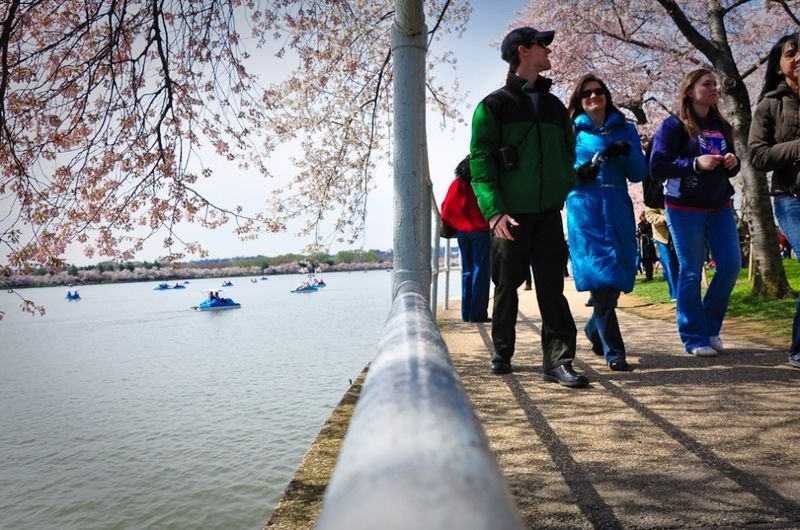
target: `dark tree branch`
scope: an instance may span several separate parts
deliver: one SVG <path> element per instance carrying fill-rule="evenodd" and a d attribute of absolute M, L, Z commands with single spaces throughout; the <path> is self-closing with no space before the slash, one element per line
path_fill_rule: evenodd
<path fill-rule="evenodd" d="M 792 11 L 788 3 L 784 0 L 768 0 L 781 6 L 787 15 L 793 20 L 795 24 L 800 26 L 800 20 Z"/>
<path fill-rule="evenodd" d="M 722 15 L 724 16 L 733 11 L 737 8 L 741 6 L 751 2 L 753 0 L 737 0 L 727 7 L 722 9 Z"/>
<path fill-rule="evenodd" d="M 760 57 L 756 64 L 748 68 L 741 73 L 741 77 L 744 79 L 756 72 L 760 67 L 768 61 L 768 54 L 763 55 L 765 56 Z"/>
<path fill-rule="evenodd" d="M 678 4 L 673 0 L 656 0 L 662 6 L 684 36 L 690 43 L 708 58 L 712 64 L 716 64 L 719 60 L 721 52 L 714 44 L 697 31 L 691 22 Z"/>
<path fill-rule="evenodd" d="M 20 0 L 12 0 L 8 7 L 7 15 L 3 21 L 2 28 L 0 35 L 0 135 L 11 138 L 10 131 L 8 131 L 5 116 L 6 93 L 7 93 L 10 74 L 9 67 L 9 47 L 11 34 L 15 21 L 16 14 L 20 4 Z"/>
<path fill-rule="evenodd" d="M 430 37 L 428 43 L 429 48 L 431 44 L 436 32 L 441 24 L 450 4 L 450 0 L 447 0 L 441 10 L 433 27 L 429 32 Z"/>

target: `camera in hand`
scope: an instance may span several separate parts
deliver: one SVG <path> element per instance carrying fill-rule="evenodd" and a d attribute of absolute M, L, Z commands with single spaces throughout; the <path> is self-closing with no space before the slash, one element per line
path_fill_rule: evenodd
<path fill-rule="evenodd" d="M 600 170 L 600 166 L 605 159 L 605 158 L 600 152 L 596 152 L 590 161 L 585 162 L 578 167 L 576 172 L 579 180 L 584 183 L 589 182 L 597 178 Z"/>
<path fill-rule="evenodd" d="M 518 154 L 515 146 L 511 145 L 505 145 L 500 147 L 497 152 L 499 160 L 504 170 L 509 171 L 518 169 L 519 163 Z"/>

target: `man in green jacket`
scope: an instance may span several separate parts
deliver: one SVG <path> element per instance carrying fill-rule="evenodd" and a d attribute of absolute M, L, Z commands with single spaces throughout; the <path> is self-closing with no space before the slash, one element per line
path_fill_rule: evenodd
<path fill-rule="evenodd" d="M 564 281 L 563 268 L 567 254 L 560 211 L 574 182 L 574 134 L 567 110 L 561 101 L 549 92 L 552 81 L 538 74 L 550 68 L 549 54 L 554 32 L 523 27 L 510 31 L 501 44 L 502 59 L 510 64 L 506 86 L 483 98 L 473 114 L 470 159 L 473 187 L 480 207 L 492 231 L 492 275 L 495 286 L 492 325 L 493 354 L 490 367 L 494 374 L 510 373 L 515 346 L 518 299 L 517 289 L 524 282 L 530 259 L 542 322 L 543 378 L 570 387 L 582 387 L 588 384 L 587 378 L 576 373 L 572 366 L 576 345 L 576 327 L 567 301 L 563 294 Z"/>

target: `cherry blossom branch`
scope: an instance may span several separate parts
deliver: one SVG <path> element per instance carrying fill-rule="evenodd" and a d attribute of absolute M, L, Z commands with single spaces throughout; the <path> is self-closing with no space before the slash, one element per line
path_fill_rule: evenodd
<path fill-rule="evenodd" d="M 770 2 L 778 4 L 784 11 L 792 20 L 796 25 L 800 26 L 800 18 L 793 12 L 788 4 L 785 0 L 767 0 Z"/>

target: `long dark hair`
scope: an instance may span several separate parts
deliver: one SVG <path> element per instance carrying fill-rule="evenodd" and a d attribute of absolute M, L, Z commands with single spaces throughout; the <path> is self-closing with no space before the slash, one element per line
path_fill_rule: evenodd
<path fill-rule="evenodd" d="M 699 68 L 688 73 L 685 77 L 681 86 L 679 104 L 679 117 L 690 137 L 694 138 L 701 132 L 703 120 L 694 109 L 691 98 L 688 95 L 689 92 L 700 79 L 707 75 L 716 75 L 711 70 L 704 68 Z M 724 117 L 715 103 L 710 109 L 709 112 L 717 117 L 722 127 L 722 131 L 728 140 L 731 141 L 733 136 L 733 129 L 731 125 Z"/>
<path fill-rule="evenodd" d="M 470 159 L 469 153 L 465 158 L 460 161 L 454 171 L 456 178 L 469 182 L 471 181 L 471 173 L 469 161 Z"/>
<path fill-rule="evenodd" d="M 509 61 L 509 67 L 508 74 L 515 74 L 521 63 L 521 61 L 518 53 L 515 53 Z"/>
<path fill-rule="evenodd" d="M 798 47 L 797 43 L 798 33 L 791 33 L 783 36 L 776 42 L 770 50 L 766 66 L 766 70 L 762 89 L 758 97 L 759 102 L 762 100 L 765 94 L 775 89 L 784 78 L 783 74 L 779 71 L 779 65 L 783 52 L 785 46 L 787 42 L 793 42 L 796 48 Z"/>
<path fill-rule="evenodd" d="M 570 97 L 568 107 L 569 117 L 574 120 L 578 116 L 585 113 L 582 106 L 582 99 L 580 95 L 584 88 L 585 84 L 593 81 L 598 83 L 605 92 L 606 101 L 605 112 L 607 117 L 614 112 L 621 113 L 617 107 L 613 103 L 610 91 L 605 83 L 598 77 L 594 74 L 586 74 L 578 80 Z"/>

